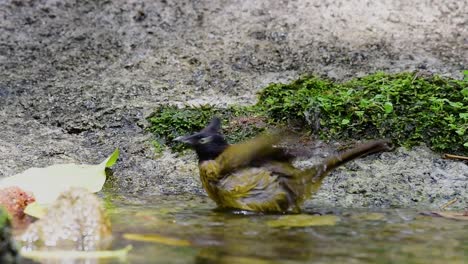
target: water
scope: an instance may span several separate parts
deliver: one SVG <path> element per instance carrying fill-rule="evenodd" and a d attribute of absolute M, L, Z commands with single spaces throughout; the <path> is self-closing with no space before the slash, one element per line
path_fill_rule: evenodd
<path fill-rule="evenodd" d="M 468 222 L 421 215 L 419 211 L 395 209 L 377 211 L 342 209 L 316 209 L 306 208 L 303 213 L 310 214 L 318 213 L 336 215 L 340 220 L 333 226 L 283 227 L 270 227 L 267 222 L 280 218 L 280 215 L 235 214 L 212 210 L 215 206 L 208 198 L 183 196 L 157 196 L 143 199 L 139 198 L 113 199 L 110 212 L 115 240 L 113 247 L 118 248 L 131 244 L 133 248 L 129 254 L 127 262 L 134 263 L 326 263 L 468 263 Z M 158 237 L 159 243 L 133 241 L 122 238 L 127 233 L 138 234 L 153 234 Z"/>

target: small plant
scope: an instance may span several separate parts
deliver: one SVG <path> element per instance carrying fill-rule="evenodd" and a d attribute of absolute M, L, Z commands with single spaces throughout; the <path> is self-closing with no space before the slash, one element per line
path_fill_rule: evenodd
<path fill-rule="evenodd" d="M 160 142 L 157 140 L 152 140 L 151 143 L 154 149 L 154 151 L 156 155 L 156 157 L 157 157 L 161 156 L 164 150 L 164 145 Z"/>

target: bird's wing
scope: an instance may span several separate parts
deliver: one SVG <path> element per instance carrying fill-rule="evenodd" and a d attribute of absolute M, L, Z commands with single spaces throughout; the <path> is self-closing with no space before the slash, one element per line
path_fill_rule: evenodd
<path fill-rule="evenodd" d="M 288 162 L 292 162 L 292 160 L 297 157 L 285 148 L 277 147 L 273 147 L 272 152 L 267 155 L 258 158 L 253 160 L 250 165 L 256 166 L 260 166 L 267 162 L 271 161 Z"/>
<path fill-rule="evenodd" d="M 221 174 L 225 174 L 233 171 L 239 168 L 244 167 L 256 161 L 267 160 L 272 158 L 270 157 L 275 157 L 279 158 L 286 155 L 282 149 L 273 147 L 282 139 L 284 132 L 274 132 L 276 133 L 263 134 L 247 141 L 229 146 L 225 151 L 215 159 L 219 166 Z"/>

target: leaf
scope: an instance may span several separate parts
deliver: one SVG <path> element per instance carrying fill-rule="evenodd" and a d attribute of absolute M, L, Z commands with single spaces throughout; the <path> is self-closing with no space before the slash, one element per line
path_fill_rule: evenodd
<path fill-rule="evenodd" d="M 364 114 L 364 111 L 356 111 L 354 112 L 358 117 L 362 118 Z"/>
<path fill-rule="evenodd" d="M 466 142 L 466 144 L 465 142 L 463 146 L 467 148 L 468 148 L 468 142 Z"/>
<path fill-rule="evenodd" d="M 118 250 L 96 251 L 58 251 L 60 250 L 54 251 L 55 250 L 49 251 L 37 251 L 21 250 L 20 254 L 24 257 L 37 260 L 38 259 L 52 259 L 56 260 L 73 259 L 98 259 L 113 258 L 124 259 L 127 257 L 128 253 L 133 247 L 129 245 L 126 247 Z"/>
<path fill-rule="evenodd" d="M 457 102 L 453 102 L 449 101 L 449 105 L 453 107 L 459 109 L 457 108 L 462 108 L 464 106 L 463 103 Z"/>
<path fill-rule="evenodd" d="M 461 92 L 464 97 L 468 97 L 468 88 L 464 88 Z M 468 76 L 467 74 L 466 76 Z"/>
<path fill-rule="evenodd" d="M 32 216 L 36 218 L 41 218 L 47 213 L 47 209 L 36 202 L 34 202 L 29 204 L 28 204 L 24 210 L 24 213 L 28 215 Z"/>
<path fill-rule="evenodd" d="M 391 113 L 392 111 L 393 113 L 393 104 L 390 102 L 385 102 L 384 107 L 386 115 L 387 114 Z"/>
<path fill-rule="evenodd" d="M 156 243 L 165 245 L 174 246 L 191 246 L 192 244 L 190 241 L 176 238 L 168 237 L 157 234 L 137 234 L 127 233 L 123 235 L 123 237 L 128 240 Z"/>
<path fill-rule="evenodd" d="M 105 168 L 109 168 L 113 166 L 116 162 L 118 160 L 119 156 L 120 153 L 118 148 L 117 147 L 114 151 L 103 163 L 105 163 Z"/>
<path fill-rule="evenodd" d="M 430 212 L 430 214 L 424 214 L 426 215 L 442 217 L 444 218 L 458 220 L 468 221 L 468 211 L 463 212 L 449 211 L 433 211 L 435 212 Z"/>
<path fill-rule="evenodd" d="M 350 123 L 350 120 L 346 118 L 344 118 L 341 123 L 342 125 L 346 125 Z"/>
<path fill-rule="evenodd" d="M 459 113 L 459 117 L 462 119 L 464 119 L 468 120 L 468 113 Z"/>
<path fill-rule="evenodd" d="M 330 226 L 335 225 L 339 218 L 333 215 L 326 215 L 322 216 L 301 214 L 302 215 L 291 215 L 283 216 L 275 220 L 271 220 L 267 222 L 267 225 L 271 227 L 287 227 L 285 228 L 294 227 L 320 226 Z"/>
<path fill-rule="evenodd" d="M 26 191 L 32 192 L 38 205 L 49 205 L 57 198 L 59 194 L 71 187 L 79 187 L 84 188 L 92 192 L 97 192 L 101 190 L 106 179 L 105 168 L 112 166 L 118 158 L 120 150 L 116 149 L 108 158 L 101 163 L 97 165 L 71 164 L 60 164 L 54 165 L 44 168 L 31 168 L 19 174 L 5 178 L 0 181 L 0 188 L 5 187 L 16 186 Z"/>
<path fill-rule="evenodd" d="M 466 128 L 462 127 L 455 130 L 455 132 L 459 135 L 463 136 L 465 134 Z"/>

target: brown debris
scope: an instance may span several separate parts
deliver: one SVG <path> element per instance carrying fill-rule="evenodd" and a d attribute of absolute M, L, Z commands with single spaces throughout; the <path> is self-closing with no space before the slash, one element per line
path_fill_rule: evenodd
<path fill-rule="evenodd" d="M 0 189 L 0 206 L 4 207 L 12 218 L 12 224 L 15 229 L 20 229 L 24 228 L 31 223 L 32 219 L 24 213 L 24 209 L 25 209 L 27 205 L 35 201 L 35 199 L 33 195 L 24 191 L 18 187 L 8 187 Z"/>

